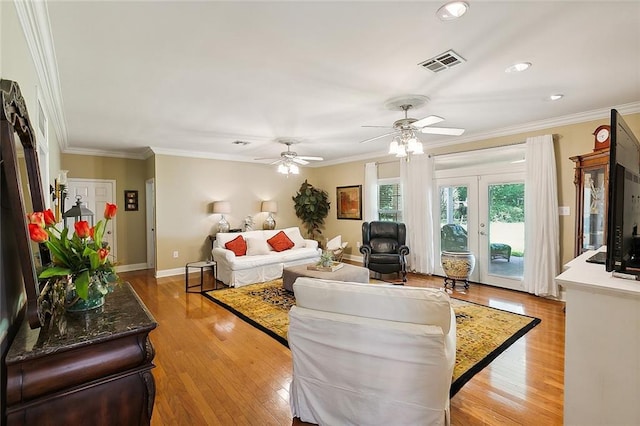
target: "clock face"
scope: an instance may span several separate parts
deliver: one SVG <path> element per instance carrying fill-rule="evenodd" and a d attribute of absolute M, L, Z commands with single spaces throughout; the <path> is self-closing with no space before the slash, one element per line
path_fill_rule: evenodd
<path fill-rule="evenodd" d="M 596 135 L 596 140 L 601 143 L 605 142 L 609 137 L 609 130 L 605 128 L 604 128 L 600 130 L 599 130 Z"/>

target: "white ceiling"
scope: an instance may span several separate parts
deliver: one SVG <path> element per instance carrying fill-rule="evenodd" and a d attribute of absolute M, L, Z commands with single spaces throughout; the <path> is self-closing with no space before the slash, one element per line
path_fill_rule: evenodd
<path fill-rule="evenodd" d="M 427 95 L 431 101 L 408 115 L 417 119 L 433 114 L 445 117 L 442 127 L 462 127 L 468 131 L 461 137 L 421 135 L 426 149 L 446 143 L 456 143 L 567 116 L 574 121 L 594 110 L 604 119 L 608 108 L 627 104 L 640 105 L 640 1 L 516 1 L 504 2 L 469 0 L 470 12 L 455 22 L 441 22 L 434 14 L 444 2 L 360 1 L 213 2 L 165 1 L 119 2 L 51 1 L 47 4 L 59 75 L 68 139 L 66 152 L 110 152 L 141 156 L 148 146 L 159 152 L 253 161 L 257 157 L 275 157 L 286 148 L 276 143 L 277 138 L 292 138 L 302 141 L 292 149 L 305 156 L 324 156 L 324 165 L 343 160 L 385 155 L 390 137 L 361 145 L 362 140 L 385 133 L 386 129 L 360 127 L 364 125 L 390 125 L 403 114 L 384 108 L 388 99 L 407 94 Z M 418 67 L 420 62 L 452 48 L 467 62 L 437 74 Z M 505 74 L 506 66 L 525 60 L 534 64 L 526 73 Z M 544 99 L 554 93 L 564 93 L 564 99 L 553 102 Z M 246 146 L 231 144 L 237 140 L 251 142 Z"/>

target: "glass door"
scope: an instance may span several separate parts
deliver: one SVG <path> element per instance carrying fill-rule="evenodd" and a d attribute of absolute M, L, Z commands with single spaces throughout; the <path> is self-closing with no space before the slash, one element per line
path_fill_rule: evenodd
<path fill-rule="evenodd" d="M 440 263 L 440 252 L 445 251 L 457 252 L 462 251 L 470 251 L 476 254 L 478 249 L 477 244 L 477 178 L 460 178 L 448 179 L 438 182 L 439 210 L 435 216 L 438 221 L 435 231 L 439 235 L 440 249 L 436 258 L 436 275 L 446 276 Z M 470 281 L 478 281 L 478 273 L 476 268 L 470 277 Z"/>
<path fill-rule="evenodd" d="M 523 290 L 524 250 L 525 230 L 524 193 L 525 186 L 521 174 L 504 174 L 500 175 L 484 175 L 479 178 L 479 255 L 476 262 L 480 264 L 480 282 L 516 290 Z"/>

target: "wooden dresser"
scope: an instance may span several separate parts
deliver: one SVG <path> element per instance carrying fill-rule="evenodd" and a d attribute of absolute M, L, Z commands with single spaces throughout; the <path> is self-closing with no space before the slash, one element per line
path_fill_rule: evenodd
<path fill-rule="evenodd" d="M 154 351 L 148 335 L 158 324 L 127 282 L 107 296 L 104 307 L 84 313 L 67 313 L 62 322 L 32 330 L 25 320 L 7 353 L 6 362 L 7 373 L 6 412 L 8 425 L 58 425 L 69 424 L 114 425 L 141 425 L 150 423 L 155 396 L 155 383 L 152 374 Z"/>

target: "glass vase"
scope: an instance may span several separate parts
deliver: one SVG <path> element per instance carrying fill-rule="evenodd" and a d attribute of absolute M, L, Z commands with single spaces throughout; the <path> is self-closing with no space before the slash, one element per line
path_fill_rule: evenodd
<path fill-rule="evenodd" d="M 90 284 L 88 290 L 88 297 L 86 300 L 79 297 L 71 280 L 68 281 L 65 302 L 65 310 L 68 312 L 82 312 L 98 308 L 104 305 L 105 300 L 103 294 L 98 289 L 94 281 L 100 278 L 91 275 L 90 280 Z"/>

